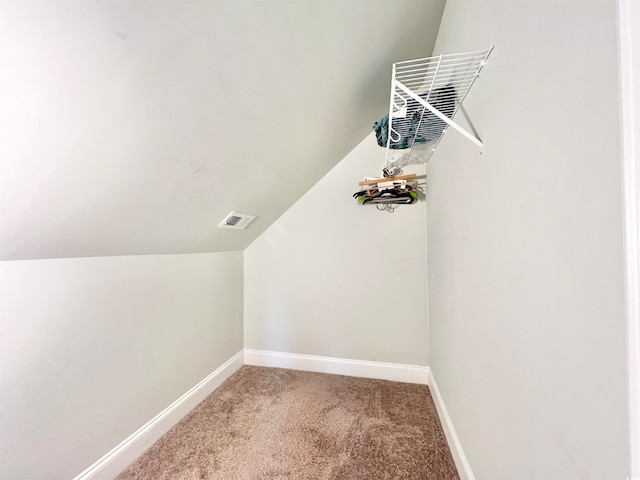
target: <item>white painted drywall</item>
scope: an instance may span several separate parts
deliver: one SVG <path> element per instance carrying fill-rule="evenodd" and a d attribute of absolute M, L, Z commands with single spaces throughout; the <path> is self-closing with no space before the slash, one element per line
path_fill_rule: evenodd
<path fill-rule="evenodd" d="M 105 454 L 242 349 L 242 252 L 207 254 L 89 258 L 0 262 L 0 477 L 4 479 L 59 480 L 72 478 Z"/>
<path fill-rule="evenodd" d="M 377 211 L 374 207 L 358 205 L 351 195 L 359 189 L 358 182 L 365 176 L 379 176 L 384 162 L 384 149 L 379 148 L 372 133 L 245 250 L 244 297 L 245 348 L 252 349 L 427 366 L 427 347 L 424 203 L 398 207 L 394 214 Z"/>
<path fill-rule="evenodd" d="M 390 66 L 393 61 L 422 56 L 432 51 L 445 0 L 294 1 L 217 0 L 213 1 L 22 2 L 0 1 L 0 259 L 7 260 L 62 257 L 157 254 L 242 250 L 367 135 L 378 111 L 388 108 Z M 259 216 L 245 231 L 219 230 L 217 226 L 231 210 Z"/>
<path fill-rule="evenodd" d="M 431 368 L 477 480 L 548 479 L 623 479 L 629 474 L 622 252 L 621 193 L 615 0 L 575 1 L 448 0 L 434 53 L 463 51 L 495 44 L 494 51 L 465 105 L 486 146 L 482 158 L 471 143 L 450 133 L 430 162 L 427 202 Z"/>

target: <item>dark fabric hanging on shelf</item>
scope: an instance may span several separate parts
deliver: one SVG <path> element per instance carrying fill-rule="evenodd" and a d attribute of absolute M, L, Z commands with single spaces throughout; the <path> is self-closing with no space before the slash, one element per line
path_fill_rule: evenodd
<path fill-rule="evenodd" d="M 393 130 L 399 132 L 401 137 L 394 141 L 393 135 L 389 144 L 389 149 L 408 149 L 415 143 L 425 143 L 437 139 L 446 127 L 446 123 L 413 99 L 408 99 L 407 104 L 407 111 L 414 112 L 405 118 L 393 117 Z M 430 104 L 444 115 L 451 118 L 455 109 L 456 95 L 454 86 L 449 84 L 444 87 L 434 89 L 430 95 L 426 93 L 419 96 L 424 99 L 428 100 Z M 386 148 L 389 134 L 389 116 L 388 114 L 373 124 L 378 145 Z"/>

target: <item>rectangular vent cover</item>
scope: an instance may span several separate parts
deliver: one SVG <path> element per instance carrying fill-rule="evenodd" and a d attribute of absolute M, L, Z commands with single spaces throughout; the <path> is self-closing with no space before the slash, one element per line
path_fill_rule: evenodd
<path fill-rule="evenodd" d="M 246 228 L 256 217 L 252 215 L 244 214 L 240 213 L 232 212 L 218 225 L 218 228 L 236 229 L 241 230 Z"/>

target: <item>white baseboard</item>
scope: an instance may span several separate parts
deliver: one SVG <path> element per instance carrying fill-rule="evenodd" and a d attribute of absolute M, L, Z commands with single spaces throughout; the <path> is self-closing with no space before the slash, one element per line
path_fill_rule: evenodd
<path fill-rule="evenodd" d="M 174 402 L 134 433 L 75 478 L 73 480 L 112 480 L 130 464 L 149 448 L 173 426 L 218 387 L 244 364 L 243 350 L 230 359 Z"/>
<path fill-rule="evenodd" d="M 329 357 L 245 349 L 244 352 L 245 364 L 257 366 L 285 368 L 316 372 L 387 380 L 410 383 L 427 384 L 429 376 L 429 368 L 425 366 L 419 366 L 379 362 L 354 360 Z"/>
<path fill-rule="evenodd" d="M 456 432 L 441 395 L 432 371 L 430 368 L 428 374 L 429 380 L 428 385 L 433 399 L 452 455 L 461 480 L 476 480 Z"/>

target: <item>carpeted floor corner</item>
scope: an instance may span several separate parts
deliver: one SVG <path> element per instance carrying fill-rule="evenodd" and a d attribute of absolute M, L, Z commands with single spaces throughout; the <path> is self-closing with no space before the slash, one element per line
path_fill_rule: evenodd
<path fill-rule="evenodd" d="M 433 403 L 428 386 L 263 367 L 244 366 L 225 382 L 120 475 L 115 480 L 302 480 L 306 479 L 329 480 L 383 480 L 387 479 L 446 480 L 459 478 Z"/>

